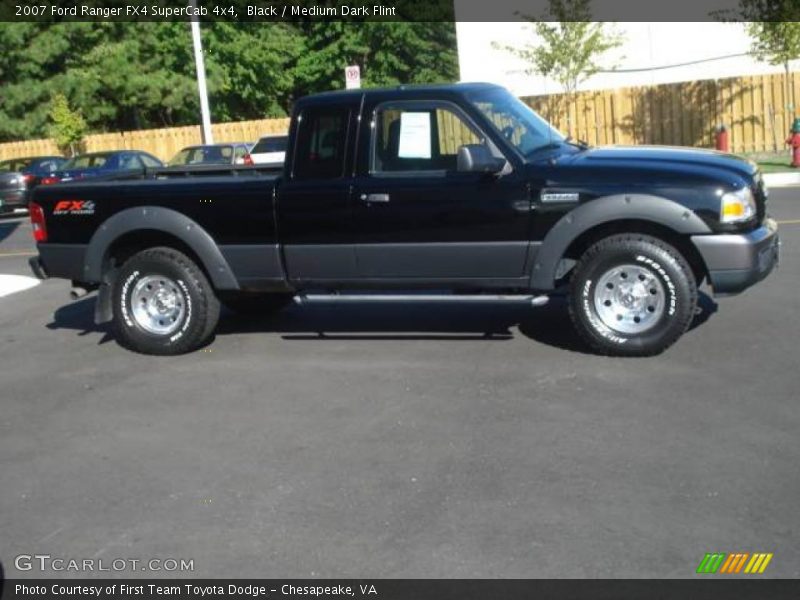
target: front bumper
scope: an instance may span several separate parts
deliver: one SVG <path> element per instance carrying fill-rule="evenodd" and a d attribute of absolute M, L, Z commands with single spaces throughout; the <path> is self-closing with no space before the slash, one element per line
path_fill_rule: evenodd
<path fill-rule="evenodd" d="M 753 231 L 743 234 L 698 235 L 691 238 L 702 257 L 708 270 L 710 280 L 715 296 L 737 294 L 757 283 L 769 275 L 778 263 L 780 244 L 777 223 L 772 219 L 766 219 L 764 225 Z"/>

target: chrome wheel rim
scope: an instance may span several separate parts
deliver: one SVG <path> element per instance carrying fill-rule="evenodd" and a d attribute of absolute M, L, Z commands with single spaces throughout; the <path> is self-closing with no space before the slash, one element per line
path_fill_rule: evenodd
<path fill-rule="evenodd" d="M 180 327 L 186 312 L 186 303 L 184 295 L 179 286 L 176 282 L 166 277 L 157 275 L 145 276 L 136 283 L 129 301 L 132 314 L 137 324 L 147 332 L 158 335 L 169 335 Z"/>
<path fill-rule="evenodd" d="M 661 318 L 665 310 L 666 298 L 663 284 L 652 270 L 638 265 L 624 264 L 613 268 L 605 272 L 598 280 L 594 294 L 594 305 L 598 316 L 604 325 L 619 333 L 635 335 L 640 334 L 652 328 Z"/>

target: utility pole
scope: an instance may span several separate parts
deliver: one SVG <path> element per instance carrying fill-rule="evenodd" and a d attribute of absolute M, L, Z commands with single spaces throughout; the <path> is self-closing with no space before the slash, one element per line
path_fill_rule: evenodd
<path fill-rule="evenodd" d="M 202 144 L 213 144 L 213 136 L 211 128 L 210 113 L 206 81 L 204 58 L 198 17 L 196 15 L 196 0 L 190 0 L 190 5 L 193 10 L 193 15 L 190 22 L 193 42 L 197 81 L 200 100 L 202 127 Z"/>

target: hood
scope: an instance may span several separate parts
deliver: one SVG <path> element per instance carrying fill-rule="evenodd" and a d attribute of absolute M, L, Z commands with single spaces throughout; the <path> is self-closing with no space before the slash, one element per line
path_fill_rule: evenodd
<path fill-rule="evenodd" d="M 757 172 L 757 165 L 749 160 L 734 155 L 716 151 L 690 148 L 659 146 L 610 146 L 593 148 L 563 156 L 558 161 L 561 165 L 606 172 L 625 172 L 633 177 L 637 172 L 648 181 L 653 182 L 664 180 L 674 183 L 676 177 L 690 179 L 713 180 L 735 186 L 750 185 Z"/>

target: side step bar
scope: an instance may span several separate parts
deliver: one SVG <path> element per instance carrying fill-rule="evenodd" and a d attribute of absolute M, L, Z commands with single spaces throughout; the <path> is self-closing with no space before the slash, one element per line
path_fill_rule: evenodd
<path fill-rule="evenodd" d="M 533 307 L 540 307 L 546 305 L 550 297 L 546 295 L 488 295 L 424 294 L 298 294 L 293 300 L 298 304 L 322 302 L 393 302 L 397 303 L 414 302 L 443 302 L 466 303 L 495 303 L 499 302 L 520 303 L 528 303 Z"/>

